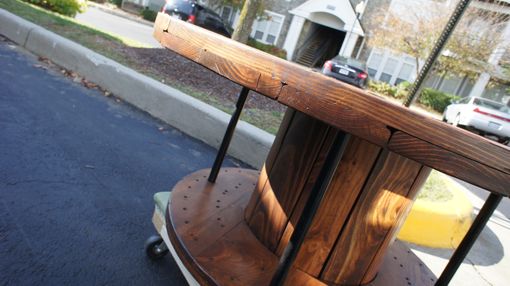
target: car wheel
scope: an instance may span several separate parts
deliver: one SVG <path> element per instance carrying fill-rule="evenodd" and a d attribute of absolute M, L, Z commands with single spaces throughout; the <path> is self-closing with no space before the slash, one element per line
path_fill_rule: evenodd
<path fill-rule="evenodd" d="M 458 127 L 460 122 L 460 112 L 459 115 L 458 113 L 452 123 L 452 125 Z"/>
<path fill-rule="evenodd" d="M 498 142 L 504 145 L 508 145 L 510 142 L 510 138 L 498 138 Z"/>

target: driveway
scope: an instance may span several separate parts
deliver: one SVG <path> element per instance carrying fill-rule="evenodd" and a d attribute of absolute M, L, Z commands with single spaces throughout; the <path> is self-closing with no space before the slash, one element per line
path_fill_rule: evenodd
<path fill-rule="evenodd" d="M 143 246 L 145 239 L 155 232 L 151 222 L 153 206 L 152 195 L 156 192 L 169 190 L 180 178 L 193 171 L 211 166 L 216 152 L 211 147 L 191 138 L 120 101 L 106 97 L 97 89 L 87 89 L 56 72 L 47 69 L 31 56 L 20 52 L 17 48 L 0 38 L 0 139 L 0 285 L 185 285 L 185 281 L 170 256 L 156 264 L 145 257 Z M 237 162 L 227 159 L 225 165 L 234 166 Z"/>
<path fill-rule="evenodd" d="M 77 21 L 102 31 L 106 32 L 139 42 L 148 46 L 148 47 L 161 48 L 161 46 L 157 40 L 155 40 L 152 34 L 154 29 L 150 26 L 105 12 L 91 5 L 89 5 L 85 13 L 77 14 L 75 18 Z"/>

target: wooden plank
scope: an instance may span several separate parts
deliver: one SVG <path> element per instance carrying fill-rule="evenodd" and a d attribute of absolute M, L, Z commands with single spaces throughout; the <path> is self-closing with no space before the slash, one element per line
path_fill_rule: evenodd
<path fill-rule="evenodd" d="M 301 78 L 307 78 L 306 82 L 292 78 L 287 79 L 288 84 L 282 87 L 282 91 L 278 97 L 278 101 L 284 104 L 334 126 L 341 130 L 374 143 L 380 146 L 385 146 L 390 136 L 390 131 L 384 123 L 374 116 L 377 113 L 369 112 L 365 108 L 359 109 L 352 108 L 351 103 L 343 102 L 345 97 L 357 96 L 352 91 L 353 87 L 342 86 L 334 98 L 324 98 L 323 95 L 331 95 L 329 88 L 334 88 L 334 85 L 329 87 L 329 78 L 321 74 L 315 73 L 310 73 L 305 70 L 295 70 L 294 73 Z M 320 84 L 322 80 L 327 80 Z"/>
<path fill-rule="evenodd" d="M 166 228 L 175 250 L 188 270 L 201 285 L 268 285 L 278 263 L 278 258 L 255 238 L 243 218 L 242 211 L 230 211 L 245 209 L 249 196 L 248 188 L 255 183 L 256 177 L 252 176 L 258 172 L 251 170 L 243 170 L 228 168 L 229 172 L 222 174 L 212 188 L 205 188 L 199 182 L 209 170 L 203 170 L 193 173 L 182 180 L 172 189 L 172 199 L 169 205 L 166 217 Z M 296 268 L 292 268 L 289 275 L 289 281 L 293 283 L 288 285 L 324 285 L 323 283 Z M 230 193 L 233 203 L 229 205 L 217 208 L 218 202 L 210 197 L 215 194 L 217 190 L 223 190 L 233 182 L 237 182 L 238 189 Z M 185 212 L 192 215 L 182 215 L 183 200 L 185 205 L 192 206 Z M 188 235 L 190 230 L 199 230 L 198 234 L 193 236 Z M 190 204 L 189 200 L 194 200 L 202 202 L 202 204 Z M 201 247 L 196 246 L 196 238 L 200 239 Z M 177 227 L 180 225 L 188 225 L 188 228 Z M 190 182 L 198 182 L 188 188 Z M 202 215 L 203 209 L 207 212 L 206 216 Z M 248 173 L 249 183 L 245 181 Z M 228 224 L 221 228 L 221 223 Z M 207 216 L 207 221 L 202 220 Z M 244 182 L 240 186 L 238 182 Z M 189 196 L 193 193 L 193 199 Z"/>
<path fill-rule="evenodd" d="M 393 227 L 389 231 L 387 235 L 391 239 L 386 239 L 381 243 L 380 249 L 388 249 L 390 245 L 394 242 L 394 238 L 395 238 L 412 208 L 412 203 L 408 203 L 402 207 L 401 215 L 396 219 Z M 422 166 L 410 190 L 407 195 L 407 198 L 413 202 L 418 193 L 422 188 L 430 174 L 431 170 L 430 167 Z M 367 270 L 360 284 L 365 284 L 371 282 L 378 272 L 385 256 L 387 256 L 386 251 L 378 251 Z"/>
<path fill-rule="evenodd" d="M 207 179 L 210 169 L 204 169 L 183 178 L 173 189 L 180 190 L 179 194 L 174 194 L 170 205 L 173 211 L 172 216 L 175 220 L 174 226 L 177 230 L 187 241 L 186 246 L 188 250 L 196 252 L 206 247 L 215 240 L 216 236 L 220 235 L 223 229 L 230 229 L 239 222 L 231 220 L 232 217 L 242 216 L 244 209 L 240 209 L 233 206 L 240 204 L 238 200 L 243 199 L 248 200 L 249 196 L 254 188 L 253 183 L 256 179 L 258 175 L 258 171 L 235 168 L 222 168 L 215 184 L 208 183 Z M 215 230 L 212 236 L 204 237 L 203 233 L 211 229 Z M 246 198 L 239 194 L 247 193 Z M 235 177 L 229 174 L 235 173 Z"/>
<path fill-rule="evenodd" d="M 288 222 L 290 216 L 299 198 L 302 194 L 305 185 L 311 171 L 329 127 L 325 124 L 303 113 L 297 112 L 293 117 L 292 121 L 288 130 L 282 130 L 286 134 L 271 171 L 260 201 L 254 212 L 249 224 L 252 230 L 262 243 L 268 247 L 271 251 L 276 251 L 280 240 Z"/>
<path fill-rule="evenodd" d="M 295 115 L 296 111 L 290 108 L 288 108 L 285 113 L 274 141 L 272 145 L 269 153 L 267 156 L 265 163 L 268 173 L 272 170 L 276 158 L 280 152 L 282 146 L 283 140 L 284 140 L 290 125 Z"/>
<path fill-rule="evenodd" d="M 244 86 L 248 87 L 298 110 L 383 147 L 387 143 L 390 135 L 387 127 L 404 132 L 412 136 L 477 162 L 486 164 L 502 172 L 510 174 L 510 148 L 504 146 L 422 115 L 369 94 L 361 90 L 297 65 L 267 54 L 179 20 L 169 19 L 168 27 L 166 20 L 157 20 L 155 35 L 164 46 L 171 49 Z M 169 18 L 161 13 L 158 17 Z M 167 28 L 168 32 L 158 32 Z M 213 56 L 202 56 L 209 53 Z M 279 85 L 283 88 L 273 88 Z"/>
<path fill-rule="evenodd" d="M 292 74 L 303 67 L 274 57 L 265 53 L 234 41 L 230 41 L 222 36 L 181 21 L 170 19 L 169 24 L 165 21 L 156 22 L 155 30 L 168 30 L 164 33 L 154 33 L 158 40 L 164 46 L 243 86 L 247 87 L 273 99 L 278 98 L 282 91 L 282 87 L 287 86 L 286 78 L 294 78 Z M 347 109 L 343 119 L 348 118 L 350 122 L 343 123 L 343 130 L 354 131 L 364 137 L 381 145 L 386 143 L 390 134 L 388 129 L 371 115 L 364 114 L 352 109 Z M 161 13 L 158 17 L 170 18 Z M 299 84 L 306 84 L 301 78 Z M 286 66 L 280 66 L 283 62 Z M 304 110 L 299 110 L 309 114 Z M 357 123 L 353 125 L 349 123 Z M 365 128 L 369 128 L 368 132 Z"/>
<path fill-rule="evenodd" d="M 334 247 L 321 275 L 321 279 L 335 284 L 357 285 L 361 283 L 373 260 L 381 253 L 385 253 L 387 249 L 383 248 L 385 241 L 392 240 L 394 231 L 398 226 L 399 221 L 413 202 L 407 197 L 421 168 L 421 164 L 384 150 L 379 157 L 368 181 Z"/>
<path fill-rule="evenodd" d="M 450 152 L 436 145 L 421 140 L 402 132 L 396 132 L 392 137 L 387 147 L 392 151 L 414 160 L 418 161 L 439 171 L 491 191 L 496 192 L 505 196 L 510 196 L 510 188 L 508 187 L 510 180 L 510 175 L 492 167 L 490 161 L 480 163 L 476 161 L 467 159 L 455 153 Z"/>
<path fill-rule="evenodd" d="M 302 213 L 305 205 L 309 198 L 311 194 L 312 189 L 316 182 L 320 172 L 324 164 L 325 159 L 338 132 L 336 129 L 330 128 L 327 133 L 326 136 L 311 170 L 308 176 L 306 183 L 303 188 L 303 190 L 295 207 L 290 215 L 290 219 L 287 224 L 284 232 L 281 238 L 277 248 L 276 253 L 279 257 L 282 255 L 285 248 L 290 240 L 292 234 L 294 230 L 294 226 L 298 223 Z"/>
<path fill-rule="evenodd" d="M 354 137 L 351 140 L 337 169 L 323 201 L 313 222 L 298 255 L 296 259 L 295 265 L 299 268 L 314 276 L 318 277 L 339 235 L 342 228 L 345 224 L 353 207 L 374 164 L 380 151 L 379 147 L 361 139 Z"/>
<path fill-rule="evenodd" d="M 266 166 L 265 163 L 262 167 L 260 174 L 254 189 L 251 195 L 249 202 L 244 211 L 244 218 L 248 223 L 251 219 L 261 198 L 266 185 L 268 182 L 267 172 L 266 170 Z"/>

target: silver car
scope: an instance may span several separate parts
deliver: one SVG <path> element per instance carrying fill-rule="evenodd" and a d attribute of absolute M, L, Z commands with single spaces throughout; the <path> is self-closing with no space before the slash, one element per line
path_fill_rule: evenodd
<path fill-rule="evenodd" d="M 503 104 L 483 98 L 475 97 L 466 97 L 448 106 L 443 113 L 443 121 L 450 123 L 456 126 L 462 127 L 479 134 L 483 136 L 495 136 L 499 143 L 508 144 L 510 140 L 510 108 Z"/>

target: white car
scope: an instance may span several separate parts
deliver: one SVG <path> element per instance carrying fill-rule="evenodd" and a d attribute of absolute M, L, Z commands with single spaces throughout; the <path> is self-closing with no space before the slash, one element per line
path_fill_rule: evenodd
<path fill-rule="evenodd" d="M 495 136 L 499 143 L 508 144 L 510 140 L 510 108 L 503 104 L 483 98 L 475 97 L 466 97 L 448 106 L 443 113 L 443 121 L 469 130 L 484 136 Z"/>

